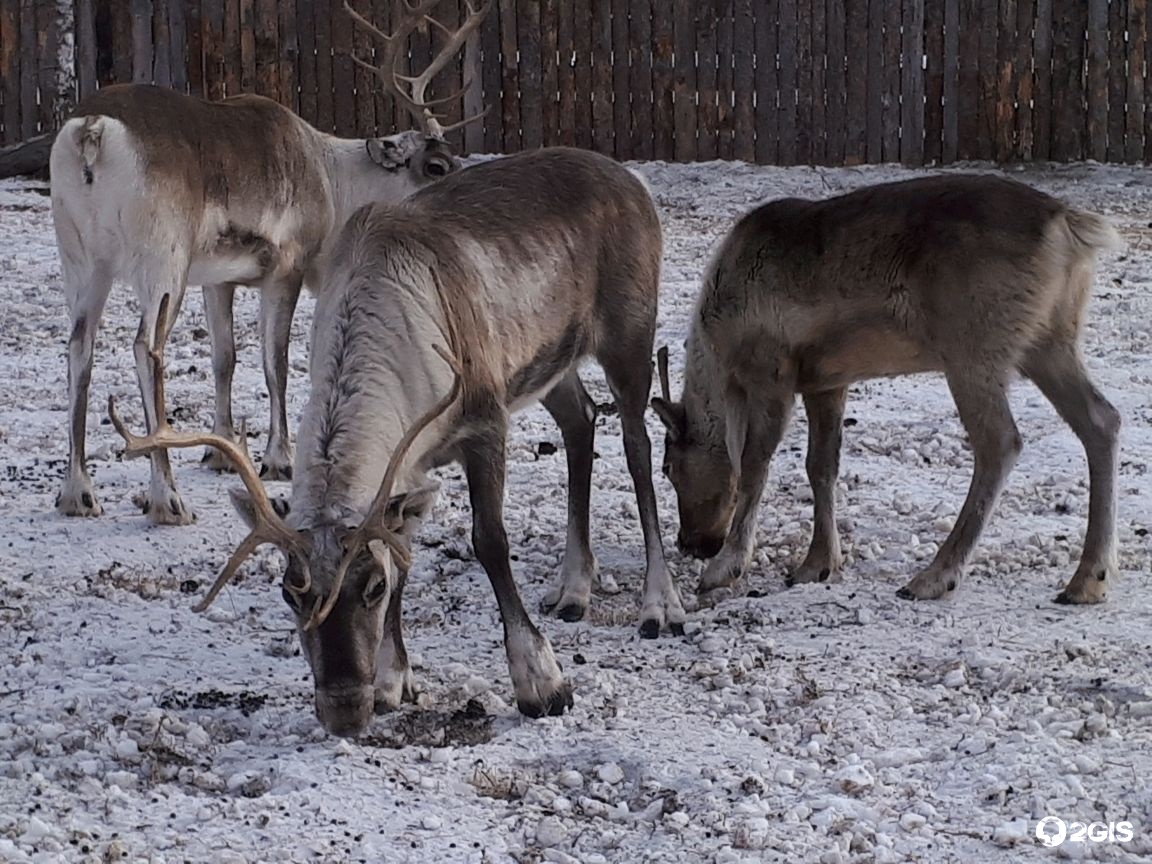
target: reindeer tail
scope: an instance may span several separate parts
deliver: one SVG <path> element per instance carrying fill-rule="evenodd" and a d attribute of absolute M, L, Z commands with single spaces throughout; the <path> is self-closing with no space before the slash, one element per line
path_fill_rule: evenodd
<path fill-rule="evenodd" d="M 1092 213 L 1073 209 L 1069 209 L 1065 214 L 1066 222 L 1079 253 L 1085 255 L 1093 255 L 1096 251 L 1109 250 L 1117 251 L 1124 248 L 1125 244 L 1115 226 L 1105 217 Z"/>

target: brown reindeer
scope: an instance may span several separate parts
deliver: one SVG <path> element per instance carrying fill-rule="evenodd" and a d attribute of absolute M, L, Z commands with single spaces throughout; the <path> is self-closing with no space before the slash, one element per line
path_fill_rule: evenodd
<path fill-rule="evenodd" d="M 1087 378 L 1078 343 L 1098 250 L 1119 245 L 1118 233 L 1100 216 L 1076 210 L 1023 184 L 991 176 L 949 175 L 878 185 L 824 201 L 785 199 L 766 204 L 745 215 L 723 240 L 706 274 L 688 338 L 684 392 L 679 403 L 671 399 L 665 349 L 661 354 L 662 397 L 652 403 L 667 429 L 664 469 L 679 495 L 681 549 L 710 560 L 699 586 L 703 592 L 732 584 L 750 564 L 756 514 L 771 458 L 787 426 L 797 393 L 802 396 L 809 421 L 807 470 L 814 494 L 814 535 L 806 558 L 789 582 L 824 581 L 837 572 L 842 561 L 833 511 L 847 386 L 866 378 L 943 371 L 972 446 L 976 470 L 961 513 L 933 561 L 898 592 L 902 598 L 936 599 L 954 589 L 1022 446 L 1006 395 L 1016 373 L 1031 378 L 1081 440 L 1087 453 L 1091 486 L 1088 526 L 1081 562 L 1058 602 L 1101 602 L 1115 571 L 1115 480 L 1119 415 Z"/>
<path fill-rule="evenodd" d="M 641 635 L 655 637 L 665 625 L 681 633 L 685 614 L 663 555 L 651 470 L 651 446 L 643 421 L 650 387 L 661 256 L 661 230 L 655 209 L 643 182 L 620 165 L 594 153 L 555 147 L 480 164 L 422 190 L 398 206 L 371 205 L 355 213 L 334 246 L 313 327 L 310 396 L 299 431 L 291 500 L 285 518 L 275 510 L 237 448 L 220 446 L 236 463 L 250 493 L 235 500 L 253 529 L 220 576 L 209 601 L 257 544 L 275 542 L 288 558 L 284 584 L 315 679 L 318 718 L 334 734 L 353 735 L 365 728 L 375 705 L 394 708 L 413 688 L 400 629 L 400 605 L 412 531 L 432 502 L 427 470 L 451 461 L 463 463 L 472 507 L 474 551 L 492 582 L 504 627 L 506 650 L 518 706 L 528 716 L 561 713 L 572 698 L 548 641 L 533 624 L 515 586 L 502 514 L 509 415 L 539 399 L 561 428 L 569 470 L 569 526 L 559 583 L 546 599 L 559 616 L 570 621 L 584 616 L 597 566 L 589 541 L 589 503 L 596 411 L 577 373 L 583 357 L 599 361 L 618 406 L 629 470 L 635 486 L 647 560 L 641 611 Z M 164 428 L 144 439 L 132 438 L 117 420 L 132 453 L 222 441 L 218 435 L 178 435 Z"/>
<path fill-rule="evenodd" d="M 408 4 L 395 33 L 388 37 L 353 12 L 354 19 L 385 40 L 380 77 L 384 88 L 409 110 L 421 129 L 381 138 L 341 139 L 318 131 L 288 109 L 261 96 L 241 95 L 215 103 L 150 85 L 134 84 L 104 87 L 81 104 L 56 137 L 51 156 L 52 208 L 72 324 L 68 352 L 70 411 L 68 468 L 56 507 L 67 515 L 97 516 L 101 512 L 85 462 L 87 400 L 97 328 L 114 279 L 132 283 L 141 307 L 141 328 L 134 349 L 148 426 L 154 429 L 160 420 L 151 399 L 149 351 L 161 297 L 171 296 L 170 315 L 178 315 L 186 284 L 203 285 L 215 380 L 215 432 L 234 439 L 231 392 L 235 356 L 232 309 L 235 286 L 246 285 L 261 289 L 260 331 L 272 422 L 262 467 L 268 480 L 290 478 L 292 456 L 285 409 L 289 333 L 300 289 L 318 285 L 317 264 L 340 228 L 357 208 L 374 201 L 397 201 L 459 168 L 442 137 L 445 132 L 423 96 L 428 81 L 449 62 L 489 9 L 473 10 L 410 89 L 398 66 L 409 36 L 440 0 Z M 184 524 L 192 520 L 176 491 L 165 451 L 153 452 L 151 489 L 140 501 L 154 522 Z M 211 467 L 224 468 L 229 462 L 212 448 L 204 456 Z"/>

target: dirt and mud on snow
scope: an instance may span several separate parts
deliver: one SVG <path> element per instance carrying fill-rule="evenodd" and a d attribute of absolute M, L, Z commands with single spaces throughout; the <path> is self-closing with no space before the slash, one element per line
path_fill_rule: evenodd
<path fill-rule="evenodd" d="M 418 539 L 404 618 L 421 698 L 351 743 L 326 736 L 313 718 L 311 681 L 277 585 L 283 563 L 265 548 L 204 616 L 191 610 L 245 531 L 224 493 L 238 481 L 206 471 L 193 451 L 173 452 L 177 484 L 199 521 L 187 528 L 152 528 L 131 501 L 147 483 L 147 462 L 127 460 L 102 408 L 111 394 L 134 429 L 143 425 L 130 348 L 138 321 L 130 289 L 115 288 L 99 336 L 89 419 L 90 464 L 105 513 L 100 519 L 63 519 L 52 508 L 67 457 L 65 348 L 68 326 L 45 187 L 25 180 L 0 184 L 0 861 L 229 862 L 866 862 L 1039 861 L 1068 856 L 1135 861 L 1152 857 L 1152 475 L 1152 176 L 1145 170 L 1082 166 L 1021 171 L 1018 178 L 1115 219 L 1130 248 L 1102 260 L 1084 341 L 1089 369 L 1124 416 L 1119 484 L 1120 581 L 1106 605 L 1078 609 L 1052 603 L 1078 558 L 1088 505 L 1087 471 L 1081 446 L 1031 384 L 1017 385 L 1011 399 L 1026 446 L 961 588 L 945 602 L 909 604 L 894 594 L 944 539 L 970 481 L 971 456 L 941 377 L 861 383 L 851 393 L 838 498 L 847 564 L 842 582 L 785 589 L 784 576 L 802 555 L 811 529 L 811 498 L 804 472 L 805 421 L 798 416 L 773 466 L 746 595 L 693 613 L 685 637 L 640 641 L 635 624 L 644 557 L 616 414 L 600 412 L 594 473 L 593 540 L 603 576 L 587 621 L 571 625 L 537 614 L 577 692 L 569 715 L 530 722 L 514 712 L 494 596 L 469 547 L 470 521 L 460 470 L 442 470 L 443 494 Z M 916 173 L 895 168 L 816 170 L 717 164 L 637 166 L 654 188 L 667 233 L 659 343 L 671 345 L 676 390 L 688 316 L 709 251 L 737 215 L 757 202 L 786 195 L 823 196 Z M 538 406 L 519 415 L 510 446 L 506 516 L 520 588 L 533 609 L 557 575 L 565 532 L 565 464 L 559 432 Z M 211 428 L 213 383 L 201 296 L 192 290 L 168 347 L 168 399 L 177 427 Z M 238 293 L 236 403 L 262 451 L 268 412 L 255 325 L 256 292 Z M 1038 845 L 1033 828 L 1047 814 L 1071 822 L 1133 823 L 1131 841 L 1070 839 L 1055 851 Z M 297 417 L 306 396 L 307 333 L 313 305 L 305 299 L 294 325 L 289 406 Z M 690 604 L 700 565 L 671 552 L 676 507 L 669 484 L 656 481 L 671 562 Z M 596 403 L 611 402 L 598 369 L 586 373 Z"/>

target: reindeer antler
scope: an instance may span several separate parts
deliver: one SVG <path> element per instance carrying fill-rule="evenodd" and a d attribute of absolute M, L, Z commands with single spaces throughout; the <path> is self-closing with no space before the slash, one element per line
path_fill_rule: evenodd
<path fill-rule="evenodd" d="M 347 572 L 353 561 L 372 540 L 381 540 L 389 546 L 400 569 L 406 571 L 410 568 L 411 556 L 409 547 L 403 536 L 387 527 L 385 516 L 395 482 L 404 458 L 420 433 L 449 408 L 457 399 L 461 390 L 463 373 L 458 356 L 458 341 L 455 323 L 442 290 L 438 286 L 437 291 L 444 322 L 444 334 L 450 347 L 446 350 L 437 344 L 432 347 L 452 369 L 454 378 L 450 391 L 430 409 L 418 418 L 405 433 L 391 455 L 380 486 L 361 524 L 344 539 L 345 551 L 337 570 L 329 594 L 322 601 L 318 601 L 305 629 L 309 630 L 322 624 L 336 603 Z"/>
<path fill-rule="evenodd" d="M 149 454 L 158 449 L 212 446 L 221 451 L 232 464 L 251 496 L 256 524 L 232 554 L 205 598 L 193 608 L 198 612 L 204 612 L 242 564 L 261 544 L 272 543 L 297 556 L 303 568 L 304 579 L 302 587 L 285 582 L 287 589 L 299 595 L 307 594 L 311 581 L 308 566 L 308 550 L 306 542 L 299 534 L 286 526 L 274 509 L 248 453 L 246 443 L 242 446 L 223 436 L 211 433 L 183 433 L 173 430 L 166 419 L 163 351 L 169 326 L 168 313 L 170 296 L 165 293 L 159 308 L 152 348 L 150 352 L 154 402 L 157 418 L 156 428 L 143 437 L 133 434 L 119 416 L 112 395 L 108 401 L 108 415 L 113 425 L 125 442 L 125 455 L 130 458 Z"/>
<path fill-rule="evenodd" d="M 422 131 L 433 137 L 442 138 L 447 133 L 484 117 L 488 110 L 443 127 L 431 108 L 458 100 L 472 83 L 467 81 L 462 91 L 432 101 L 425 98 L 427 87 L 435 76 L 445 68 L 484 19 L 494 0 L 487 0 L 478 10 L 466 1 L 467 16 L 465 21 L 455 32 L 431 18 L 429 14 L 441 0 L 421 0 L 415 4 L 403 0 L 404 14 L 394 33 L 385 33 L 357 12 L 348 0 L 344 0 L 344 10 L 376 40 L 382 45 L 380 65 L 373 65 L 353 55 L 352 60 L 378 77 L 387 93 L 391 94 L 413 117 Z M 406 57 L 409 36 L 426 20 L 438 28 L 449 37 L 426 69 L 416 77 L 403 74 L 397 68 L 402 57 Z M 402 83 L 409 84 L 410 92 L 405 92 Z"/>
<path fill-rule="evenodd" d="M 672 402 L 669 379 L 669 351 L 667 346 L 663 346 L 657 350 L 657 365 L 662 397 L 668 402 Z"/>

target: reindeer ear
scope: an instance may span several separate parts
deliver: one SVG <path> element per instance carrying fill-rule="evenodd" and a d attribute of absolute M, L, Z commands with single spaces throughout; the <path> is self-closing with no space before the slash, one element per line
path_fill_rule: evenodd
<path fill-rule="evenodd" d="M 431 483 L 413 490 L 393 496 L 388 502 L 385 518 L 387 527 L 396 531 L 413 529 L 416 523 L 423 519 L 427 514 L 435 500 L 440 484 Z"/>
<path fill-rule="evenodd" d="M 376 164 L 389 171 L 396 171 L 406 166 L 411 158 L 424 147 L 423 137 L 421 133 L 410 131 L 386 137 L 367 139 L 365 146 L 369 156 Z"/>
<path fill-rule="evenodd" d="M 654 411 L 665 426 L 670 439 L 676 443 L 685 437 L 687 424 L 686 415 L 682 403 L 672 402 L 661 397 L 656 397 L 651 400 L 651 405 Z"/>
<path fill-rule="evenodd" d="M 256 522 L 255 509 L 250 496 L 246 489 L 233 489 L 228 492 L 234 508 L 249 528 L 255 527 Z M 269 499 L 274 510 L 281 518 L 286 517 L 290 510 L 290 505 L 287 499 L 279 497 Z"/>

